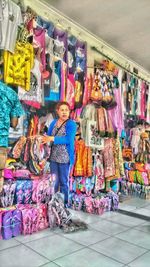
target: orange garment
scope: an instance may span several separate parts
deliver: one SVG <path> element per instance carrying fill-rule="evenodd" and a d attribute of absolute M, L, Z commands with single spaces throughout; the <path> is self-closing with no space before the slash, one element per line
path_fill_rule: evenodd
<path fill-rule="evenodd" d="M 133 183 L 136 182 L 136 172 L 131 170 L 129 171 L 128 172 L 129 182 Z"/>
<path fill-rule="evenodd" d="M 74 176 L 83 176 L 83 160 L 84 154 L 83 156 L 84 141 L 82 140 L 79 140 L 75 141 L 75 147 L 76 159 L 74 169 Z"/>
<path fill-rule="evenodd" d="M 82 140 L 76 140 L 75 142 L 75 146 L 76 160 L 75 162 L 73 175 L 76 176 L 80 176 L 87 177 L 92 176 L 92 152 L 90 147 L 85 146 L 85 142 Z"/>
<path fill-rule="evenodd" d="M 84 155 L 83 158 L 83 175 L 84 177 L 88 177 L 92 176 L 92 152 L 90 147 L 85 146 L 84 148 L 83 155 Z"/>

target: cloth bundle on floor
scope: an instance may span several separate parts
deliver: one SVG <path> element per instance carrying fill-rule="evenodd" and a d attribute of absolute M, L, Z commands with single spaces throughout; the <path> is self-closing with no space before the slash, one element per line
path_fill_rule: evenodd
<path fill-rule="evenodd" d="M 9 239 L 13 237 L 15 237 L 21 234 L 22 230 L 22 214 L 20 210 L 16 209 L 11 209 L 13 210 L 5 210 L 1 211 L 1 235 L 3 239 Z"/>
<path fill-rule="evenodd" d="M 104 195 L 100 193 L 101 194 L 97 194 L 88 196 L 86 194 L 82 194 L 78 195 L 74 193 L 70 193 L 69 203 L 70 207 L 71 207 L 76 210 L 81 210 L 89 213 L 102 215 L 105 211 L 118 210 L 119 198 L 117 194 L 113 192 L 110 192 Z"/>
<path fill-rule="evenodd" d="M 25 204 L 27 205 L 19 205 L 17 206 L 18 208 L 22 213 L 22 231 L 23 235 L 31 234 L 34 232 L 36 232 L 47 228 L 48 227 L 47 214 L 47 205 L 45 204 L 41 204 L 36 207 L 36 206 Z"/>
<path fill-rule="evenodd" d="M 51 201 L 49 202 L 48 207 L 48 216 L 50 229 L 58 226 L 66 233 L 72 232 L 80 230 L 86 230 L 87 228 L 87 224 L 79 220 L 73 220 L 70 212 L 64 205 L 64 198 L 63 194 L 59 193 L 55 193 L 57 194 L 54 194 Z"/>
<path fill-rule="evenodd" d="M 8 207 L 13 205 L 15 192 L 16 187 L 16 183 L 14 181 L 10 180 L 6 181 L 5 180 L 3 187 L 3 188 L 0 194 L 0 206 L 4 208 L 4 207 Z"/>

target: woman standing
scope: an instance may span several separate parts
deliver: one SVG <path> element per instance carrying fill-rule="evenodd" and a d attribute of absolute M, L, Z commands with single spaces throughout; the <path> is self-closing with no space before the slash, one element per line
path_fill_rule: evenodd
<path fill-rule="evenodd" d="M 68 202 L 68 194 L 69 188 L 68 190 L 69 176 L 69 171 L 74 162 L 74 143 L 77 127 L 76 123 L 73 120 L 69 119 L 70 111 L 70 107 L 68 103 L 63 101 L 58 103 L 56 106 L 56 111 L 58 115 L 58 119 L 53 120 L 48 129 L 47 136 L 42 137 L 43 143 L 52 142 L 51 152 L 50 159 L 50 167 L 51 173 L 56 175 L 55 190 L 57 193 L 60 187 L 60 192 L 64 194 L 64 201 L 66 206 Z"/>

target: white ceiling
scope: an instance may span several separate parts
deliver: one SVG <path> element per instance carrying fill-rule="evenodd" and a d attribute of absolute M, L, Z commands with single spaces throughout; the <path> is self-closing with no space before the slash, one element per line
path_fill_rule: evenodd
<path fill-rule="evenodd" d="M 95 34 L 101 38 L 109 44 L 136 62 L 144 68 L 150 72 L 150 0 L 45 0 L 51 5 L 72 19 L 86 28 L 90 31 Z"/>

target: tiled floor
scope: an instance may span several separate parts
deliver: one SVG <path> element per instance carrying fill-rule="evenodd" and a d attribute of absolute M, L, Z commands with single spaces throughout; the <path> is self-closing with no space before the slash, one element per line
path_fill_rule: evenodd
<path fill-rule="evenodd" d="M 142 215 L 149 216 L 150 218 L 150 200 L 140 199 L 142 198 L 131 197 L 133 198 L 130 198 L 122 203 L 119 204 L 119 208 L 122 210 L 131 211 L 134 213 L 140 214 Z"/>
<path fill-rule="evenodd" d="M 7 241 L 3 240 L 0 241 L 0 267 L 79 267 L 121 267 L 125 266 L 132 267 L 150 267 L 150 222 L 138 218 L 134 218 L 126 215 L 115 212 L 105 213 L 104 215 L 100 216 L 88 214 L 82 212 L 72 211 L 74 217 L 78 218 L 88 223 L 88 230 L 68 234 L 64 234 L 61 229 L 51 230 L 47 229 L 38 233 L 28 236 L 20 236 Z M 150 211 L 150 202 L 144 202 L 140 205 L 137 200 L 136 204 L 139 209 Z M 123 204 L 132 207 L 136 209 L 134 199 L 129 204 Z"/>

